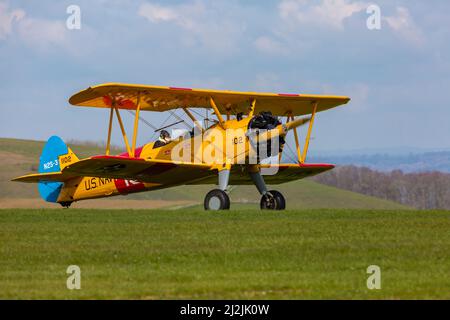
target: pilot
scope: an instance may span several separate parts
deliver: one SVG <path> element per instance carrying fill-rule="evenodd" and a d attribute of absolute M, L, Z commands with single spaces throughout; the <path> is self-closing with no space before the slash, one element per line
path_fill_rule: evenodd
<path fill-rule="evenodd" d="M 171 138 L 169 132 L 165 130 L 161 130 L 160 135 L 158 139 L 154 144 L 153 148 L 156 148 L 161 147 L 171 142 Z"/>

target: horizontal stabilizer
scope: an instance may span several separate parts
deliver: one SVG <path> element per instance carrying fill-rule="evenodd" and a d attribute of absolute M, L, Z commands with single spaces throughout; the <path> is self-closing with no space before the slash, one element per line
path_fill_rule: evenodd
<path fill-rule="evenodd" d="M 19 177 L 12 179 L 12 181 L 21 182 L 31 183 L 35 183 L 47 181 L 58 182 L 64 182 L 72 178 L 76 177 L 76 175 L 69 173 L 54 172 L 50 172 L 48 173 L 44 173 L 30 174 Z"/>

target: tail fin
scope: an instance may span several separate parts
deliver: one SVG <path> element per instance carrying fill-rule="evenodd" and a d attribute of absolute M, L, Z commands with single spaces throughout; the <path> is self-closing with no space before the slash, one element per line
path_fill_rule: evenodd
<path fill-rule="evenodd" d="M 43 149 L 41 154 L 38 172 L 41 173 L 59 173 L 66 166 L 71 163 L 78 161 L 78 159 L 72 151 L 63 141 L 59 136 L 51 136 L 48 140 Z M 47 181 L 40 181 L 38 184 L 38 189 L 41 196 L 45 201 L 52 202 L 57 202 L 58 197 L 64 184 L 63 182 Z"/>

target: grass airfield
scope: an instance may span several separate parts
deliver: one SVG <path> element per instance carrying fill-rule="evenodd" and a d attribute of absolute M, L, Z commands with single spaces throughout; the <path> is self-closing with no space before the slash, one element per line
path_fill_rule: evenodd
<path fill-rule="evenodd" d="M 5 209 L 0 211 L 0 299 L 119 299 L 335 299 L 450 299 L 450 212 L 401 210 L 349 210 L 339 209 L 294 210 L 283 212 L 264 212 L 247 208 L 217 213 L 195 209 L 175 210 Z M 369 265 L 378 265 L 381 269 L 382 290 L 368 290 L 365 284 L 369 275 L 365 272 Z M 66 289 L 67 267 L 74 264 L 81 268 L 81 290 Z"/>
<path fill-rule="evenodd" d="M 68 210 L 39 200 L 36 185 L 10 182 L 13 177 L 36 171 L 43 142 L 0 138 L 0 154 L 2 161 L 0 172 L 0 299 L 316 299 L 422 299 L 427 298 L 450 299 L 450 212 L 435 212 L 417 211 L 396 203 L 322 185 L 307 179 L 276 186 L 287 198 L 288 211 L 282 212 L 261 212 L 258 208 L 259 196 L 254 186 L 231 187 L 232 210 L 228 212 L 205 212 L 202 207 L 203 197 L 213 186 L 183 186 L 157 191 L 76 203 Z M 366 271 L 369 265 L 381 266 L 382 290 L 368 290 L 366 284 L 369 275 Z M 78 265 L 81 269 L 81 290 L 67 290 L 68 265 Z M 102 148 L 90 145 L 70 145 L 80 157 L 103 153 Z"/>

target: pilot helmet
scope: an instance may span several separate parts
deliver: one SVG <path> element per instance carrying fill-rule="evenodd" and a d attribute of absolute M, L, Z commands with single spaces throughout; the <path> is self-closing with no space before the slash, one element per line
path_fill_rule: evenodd
<path fill-rule="evenodd" d="M 161 130 L 160 135 L 161 138 L 164 139 L 170 139 L 170 135 L 168 131 L 164 130 Z"/>

